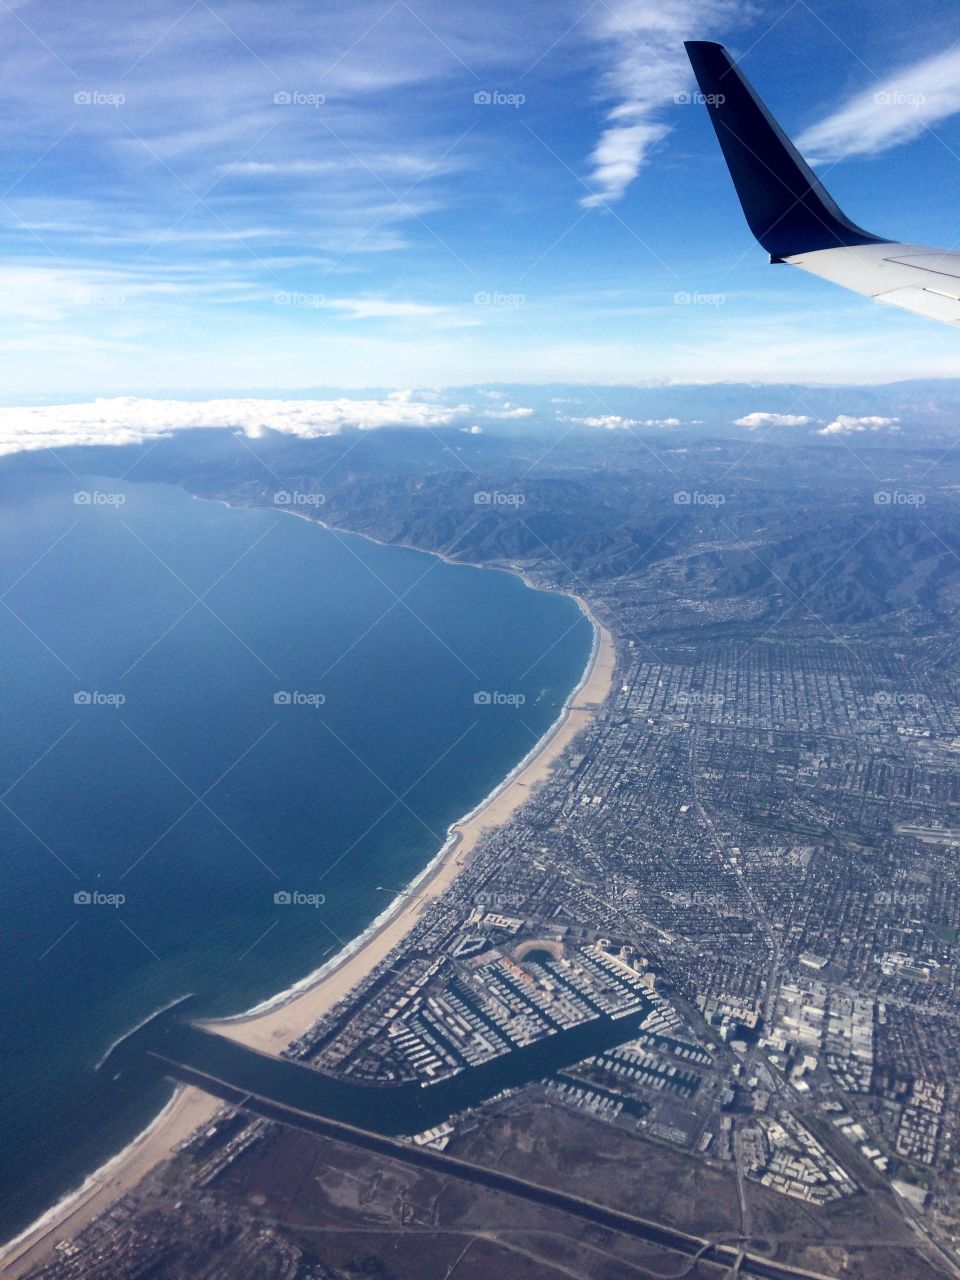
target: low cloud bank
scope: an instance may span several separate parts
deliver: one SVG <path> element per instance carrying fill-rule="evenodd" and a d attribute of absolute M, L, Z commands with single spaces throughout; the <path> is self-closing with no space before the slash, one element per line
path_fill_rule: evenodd
<path fill-rule="evenodd" d="M 894 431 L 899 430 L 899 418 L 872 416 L 858 417 L 842 414 L 836 418 L 818 431 L 818 435 L 835 436 L 859 433 L 870 431 L 890 430 Z"/>
<path fill-rule="evenodd" d="M 771 426 L 802 426 L 809 425 L 812 420 L 809 416 L 766 412 L 753 412 L 733 421 L 734 425 L 741 426 L 751 429 L 756 429 Z"/>
<path fill-rule="evenodd" d="M 225 428 L 239 431 L 254 439 L 271 430 L 307 438 L 337 435 L 347 429 L 371 430 L 388 427 L 437 428 L 453 425 L 474 412 L 469 404 L 449 405 L 417 399 L 411 391 L 397 391 L 382 399 L 280 400 L 258 399 L 222 399 L 206 401 L 161 400 L 126 397 L 97 399 L 93 402 L 23 408 L 0 408 L 0 454 L 77 445 L 129 445 L 153 440 L 179 430 L 195 428 Z M 505 415 L 493 410 L 483 415 L 491 417 L 517 417 L 528 412 L 512 407 Z"/>

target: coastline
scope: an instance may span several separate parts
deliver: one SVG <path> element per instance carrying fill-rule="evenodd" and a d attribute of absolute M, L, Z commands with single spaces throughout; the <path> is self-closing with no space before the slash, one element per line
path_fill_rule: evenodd
<path fill-rule="evenodd" d="M 444 893 L 467 863 L 483 832 L 507 822 L 536 788 L 550 778 L 557 761 L 577 735 L 591 722 L 611 691 L 617 654 L 610 633 L 594 616 L 583 598 L 570 594 L 593 627 L 592 651 L 578 684 L 569 695 L 558 718 L 497 787 L 471 811 L 453 823 L 439 852 L 366 930 L 323 965 L 288 989 L 237 1016 L 200 1024 L 249 1047 L 274 1054 L 306 1032 L 323 1015 L 343 999 L 413 928 L 429 904 Z M 10 1241 L 0 1244 L 0 1273 L 17 1278 L 40 1264 L 59 1241 L 69 1239 L 167 1159 L 193 1130 L 210 1121 L 222 1103 L 193 1086 L 178 1086 L 168 1104 L 132 1142 Z M 520 570 L 499 569 L 515 573 L 532 589 L 533 585 Z"/>
<path fill-rule="evenodd" d="M 532 749 L 497 787 L 467 815 L 452 824 L 440 852 L 360 937 L 337 953 L 322 967 L 286 991 L 240 1015 L 197 1024 L 253 1049 L 275 1054 L 306 1031 L 341 1000 L 402 940 L 418 921 L 426 908 L 454 882 L 484 832 L 506 823 L 536 788 L 548 779 L 559 757 L 592 719 L 610 691 L 616 657 L 611 635 L 593 616 L 582 599 L 574 597 L 594 627 L 594 643 L 583 676 L 566 701 L 559 717 Z"/>
<path fill-rule="evenodd" d="M 116 1200 L 133 1190 L 146 1175 L 175 1154 L 175 1148 L 202 1124 L 209 1123 L 221 1105 L 220 1101 L 191 1086 L 177 1086 L 170 1100 L 147 1127 L 126 1147 L 84 1180 L 80 1187 L 72 1191 L 11 1240 L 0 1246 L 0 1275 L 18 1277 L 40 1265 L 58 1242 L 71 1238 L 102 1213 Z"/>

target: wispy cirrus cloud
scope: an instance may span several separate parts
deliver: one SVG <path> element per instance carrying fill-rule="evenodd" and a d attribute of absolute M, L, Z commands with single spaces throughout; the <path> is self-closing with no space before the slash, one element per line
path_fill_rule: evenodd
<path fill-rule="evenodd" d="M 801 6 L 785 12 L 768 44 L 754 0 L 559 0 L 554 6 L 529 6 L 520 25 L 508 0 L 452 6 L 439 0 L 360 0 L 341 8 L 284 0 L 264 8 L 242 0 L 165 0 L 125 7 L 98 0 L 70 7 L 12 0 L 0 6 L 0 96 L 7 122 L 0 173 L 3 258 L 0 268 L 0 376 L 6 401 L 125 394 L 246 395 L 255 390 L 431 383 L 701 379 L 863 381 L 955 371 L 949 335 L 914 333 L 910 319 L 816 306 L 814 323 L 779 305 L 776 272 L 752 296 L 730 294 L 722 326 L 711 308 L 665 309 L 675 288 L 660 296 L 659 269 L 688 270 L 694 251 L 707 254 L 693 277 L 707 290 L 716 250 L 741 224 L 705 216 L 688 157 L 696 153 L 722 172 L 682 46 L 684 37 L 711 37 L 762 45 L 773 85 L 777 57 L 790 62 L 806 21 Z M 828 42 L 822 78 L 785 77 L 775 105 L 794 114 L 849 64 Z M 602 205 L 625 194 L 640 172 L 645 192 L 612 238 L 575 203 Z M 888 15 L 879 38 L 896 36 L 896 15 Z M 641 249 L 649 243 L 659 261 L 644 267 Z M 943 69 L 949 110 L 951 59 Z"/>
<path fill-rule="evenodd" d="M 805 131 L 797 141 L 801 151 L 817 160 L 834 161 L 847 156 L 875 154 L 920 137 L 926 130 L 960 111 L 960 47 L 911 64 L 891 74 L 872 87 L 850 97 L 845 103 Z"/>
<path fill-rule="evenodd" d="M 670 130 L 669 109 L 692 98 L 688 91 L 693 76 L 682 42 L 695 34 L 704 39 L 722 23 L 736 19 L 741 7 L 733 0 L 616 0 L 599 5 L 595 33 L 611 60 L 601 79 L 601 94 L 616 105 L 609 109 L 604 129 L 591 155 L 590 185 L 595 189 L 580 201 L 587 208 L 621 199 L 657 144 Z"/>
<path fill-rule="evenodd" d="M 479 325 L 479 318 L 452 307 L 408 301 L 370 298 L 330 298 L 320 297 L 316 303 L 318 307 L 339 311 L 356 320 L 376 319 L 418 321 L 445 328 L 473 327 Z"/>

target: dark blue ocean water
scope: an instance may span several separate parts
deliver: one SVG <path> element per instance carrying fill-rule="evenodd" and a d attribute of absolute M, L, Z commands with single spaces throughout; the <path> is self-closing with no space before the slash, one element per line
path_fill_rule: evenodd
<path fill-rule="evenodd" d="M 530 591 L 514 576 L 444 564 L 435 558 L 334 533 L 284 514 L 197 501 L 173 488 L 63 475 L 0 477 L 0 718 L 0 1237 L 13 1233 L 129 1140 L 165 1100 L 167 1087 L 152 1083 L 111 1088 L 93 1067 L 116 1038 L 169 1000 L 195 991 L 199 1013 L 235 1013 L 293 984 L 368 925 L 390 900 L 378 886 L 397 888 L 436 854 L 449 824 L 482 799 L 547 729 L 582 672 L 591 647 L 590 627 L 571 600 Z M 321 907 L 275 902 L 283 892 L 325 897 Z M 477 692 L 523 695 L 524 703 L 474 701 Z"/>

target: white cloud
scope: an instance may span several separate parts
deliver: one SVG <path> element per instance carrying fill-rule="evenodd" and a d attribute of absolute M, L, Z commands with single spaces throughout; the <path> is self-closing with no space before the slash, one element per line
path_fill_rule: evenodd
<path fill-rule="evenodd" d="M 830 161 L 853 155 L 874 154 L 917 138 L 929 127 L 960 111 L 960 48 L 954 48 L 945 54 L 939 54 L 903 68 L 879 83 L 851 97 L 838 109 L 805 131 L 797 142 L 801 150 L 821 160 Z"/>
<path fill-rule="evenodd" d="M 581 202 L 586 208 L 619 199 L 636 176 L 652 146 L 663 138 L 668 131 L 668 125 L 648 123 L 609 127 L 602 134 L 590 157 L 594 167 L 591 180 L 600 190 L 583 198 Z"/>
<path fill-rule="evenodd" d="M 378 253 L 423 246 L 427 214 L 461 206 L 455 176 L 483 162 L 457 114 L 464 101 L 464 63 L 502 77 L 510 67 L 525 67 L 565 29 L 564 13 L 532 14 L 522 33 L 509 30 L 510 18 L 491 0 L 464 9 L 429 0 L 417 4 L 321 6 L 291 2 L 265 7 L 239 0 L 190 5 L 174 0 L 125 7 L 91 0 L 83 14 L 69 4 L 58 13 L 27 0 L 30 24 L 7 19 L 0 57 L 8 99 L 18 104 L 16 121 L 5 136 L 5 154 L 15 182 L 2 221 L 38 235 L 21 239 L 32 249 L 40 239 L 52 259 L 64 263 L 82 258 L 91 244 L 144 243 L 137 260 L 212 258 L 233 247 L 250 269 L 293 247 L 330 252 L 344 268 Z M 124 99 L 116 108 L 76 101 L 92 93 Z M 294 97 L 326 97 L 321 107 L 276 100 Z M 85 182 L 74 182 L 77 156 L 82 154 Z M 388 286 L 377 280 L 369 288 L 384 297 Z M 438 237 L 428 247 L 445 253 Z"/>
<path fill-rule="evenodd" d="M 641 426 L 651 427 L 660 426 L 680 426 L 680 420 L 676 418 L 648 419 L 642 420 L 634 419 L 619 415 L 610 414 L 604 415 L 581 417 L 566 417 L 565 421 L 576 422 L 591 427 L 609 430 L 626 429 Z"/>
<path fill-rule="evenodd" d="M 800 426 L 809 425 L 812 420 L 809 416 L 785 414 L 768 412 L 753 412 L 733 421 L 735 425 L 755 429 L 770 426 Z"/>
<path fill-rule="evenodd" d="M 335 435 L 346 429 L 370 430 L 385 427 L 446 427 L 471 411 L 468 405 L 447 406 L 392 397 L 381 400 L 289 400 L 227 399 L 204 401 L 160 400 L 120 397 L 83 403 L 25 408 L 0 408 L 0 455 L 46 448 L 62 448 L 74 445 L 118 445 L 136 443 L 168 435 L 173 431 L 194 428 L 226 428 L 239 430 L 252 439 L 272 430 L 307 438 Z"/>
<path fill-rule="evenodd" d="M 182 297 L 201 297 L 210 301 L 233 301 L 248 287 L 243 280 L 224 275 L 212 280 L 206 279 L 201 273 L 187 269 L 165 273 L 160 268 L 140 267 L 128 270 L 10 263 L 0 265 L 0 326 L 68 322 L 72 330 L 89 328 L 91 316 L 123 315 L 126 305 L 141 302 L 172 300 Z M 79 317 L 86 317 L 88 324 L 80 325 Z"/>
<path fill-rule="evenodd" d="M 706 38 L 722 19 L 735 15 L 739 6 L 731 0 L 613 0 L 596 8 L 600 16 L 594 32 L 612 54 L 612 65 L 603 77 L 602 94 L 617 104 L 607 113 L 607 123 L 591 155 L 592 168 L 590 183 L 596 189 L 580 202 L 589 208 L 621 198 L 654 147 L 670 129 L 663 116 L 690 87 L 692 74 L 682 41 L 691 37 Z"/>
<path fill-rule="evenodd" d="M 345 312 L 353 319 L 423 320 L 437 325 L 456 327 L 473 327 L 481 322 L 473 315 L 466 315 L 451 307 L 413 302 L 366 298 L 328 298 L 319 297 L 315 306 Z"/>
<path fill-rule="evenodd" d="M 480 413 L 484 418 L 501 419 L 510 419 L 525 418 L 533 415 L 534 409 L 527 407 L 517 406 L 505 401 L 500 407 L 484 410 Z"/>
<path fill-rule="evenodd" d="M 586 426 L 610 430 L 627 429 L 641 425 L 639 420 L 633 419 L 618 415 L 598 415 L 583 417 L 566 417 L 567 421 L 580 423 Z"/>
<path fill-rule="evenodd" d="M 335 154 L 325 158 L 295 158 L 276 160 L 250 160 L 220 164 L 218 168 L 222 174 L 236 178 L 251 177 L 306 178 L 317 177 L 342 177 L 344 166 L 343 157 Z M 376 151 L 358 157 L 359 164 L 375 173 L 397 175 L 404 178 L 418 178 L 431 175 L 436 176 L 457 172 L 465 167 L 464 162 L 454 157 L 438 157 L 398 150 L 394 151 Z"/>
<path fill-rule="evenodd" d="M 484 434 L 484 429 L 477 424 L 470 425 L 472 426 L 460 428 L 460 430 L 464 433 L 476 436 Z"/>
<path fill-rule="evenodd" d="M 871 431 L 878 431 L 886 429 L 898 430 L 899 418 L 894 418 L 875 416 L 866 416 L 858 417 L 842 414 L 819 430 L 817 434 L 829 436 L 836 436 Z"/>
<path fill-rule="evenodd" d="M 396 388 L 388 393 L 387 400 L 394 401 L 437 404 L 438 405 L 449 405 L 448 393 L 443 389 L 432 387 L 417 386 Z"/>

